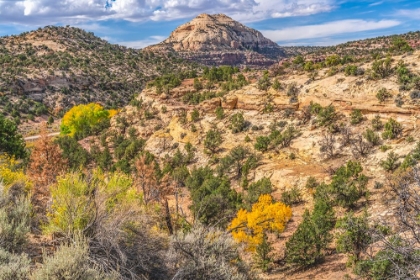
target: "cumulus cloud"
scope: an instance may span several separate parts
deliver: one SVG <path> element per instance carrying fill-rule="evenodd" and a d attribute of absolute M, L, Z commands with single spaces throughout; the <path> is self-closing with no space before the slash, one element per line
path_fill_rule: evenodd
<path fill-rule="evenodd" d="M 91 20 L 104 20 L 108 19 L 125 20 L 136 22 L 151 20 L 157 21 L 187 18 L 202 13 L 225 13 L 238 20 L 247 21 L 255 21 L 270 18 L 301 16 L 309 15 L 332 10 L 336 0 L 210 0 L 115 0 L 111 9 L 105 9 L 105 0 L 68 0 L 64 1 L 50 0 L 19 0 L 15 1 L 0 1 L 0 23 L 35 24 L 53 24 L 57 23 L 70 24 L 82 23 Z"/>
<path fill-rule="evenodd" d="M 371 21 L 356 19 L 351 19 L 349 20 L 344 20 L 336 21 L 315 25 L 309 25 L 286 28 L 278 30 L 265 30 L 261 31 L 265 37 L 278 42 L 286 42 L 290 41 L 326 37 L 336 35 L 381 29 L 393 27 L 402 24 L 398 21 L 394 20 L 387 20 Z"/>

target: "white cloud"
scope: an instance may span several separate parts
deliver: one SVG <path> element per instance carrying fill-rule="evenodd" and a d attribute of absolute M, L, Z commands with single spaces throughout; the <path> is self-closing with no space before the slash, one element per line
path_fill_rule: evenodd
<path fill-rule="evenodd" d="M 151 36 L 147 38 L 147 39 L 135 41 L 117 42 L 117 44 L 128 47 L 137 49 L 141 49 L 146 47 L 152 45 L 156 44 L 164 40 L 166 38 L 163 36 Z"/>
<path fill-rule="evenodd" d="M 418 9 L 414 9 L 408 10 L 404 9 L 398 10 L 395 14 L 398 16 L 414 19 L 418 20 L 420 16 L 420 8 L 416 8 Z"/>
<path fill-rule="evenodd" d="M 270 18 L 300 16 L 309 15 L 332 10 L 336 0 L 114 0 L 112 9 L 105 9 L 105 0 L 67 0 L 63 1 L 53 0 L 19 0 L 15 1 L 0 1 L 0 23 L 37 24 L 53 24 L 57 23 L 70 24 L 82 23 L 87 21 L 108 19 L 125 20 L 136 22 L 151 20 L 158 21 L 192 17 L 201 13 L 224 13 L 238 20 L 247 21 L 255 21 Z"/>
<path fill-rule="evenodd" d="M 368 5 L 370 7 L 376 6 L 380 5 L 384 3 L 384 1 L 377 1 L 379 2 L 375 2 Z"/>
<path fill-rule="evenodd" d="M 400 22 L 395 20 L 390 20 L 370 21 L 355 19 L 345 20 L 329 22 L 317 25 L 310 25 L 293 27 L 276 30 L 268 30 L 260 31 L 267 37 L 274 41 L 290 41 L 317 38 L 322 38 L 335 35 L 380 29 L 388 28 L 396 26 L 400 24 Z"/>
<path fill-rule="evenodd" d="M 283 10 L 284 11 L 277 11 L 272 13 L 272 17 L 277 18 L 284 17 L 299 16 L 303 16 L 315 14 L 323 12 L 327 12 L 331 10 L 332 6 L 325 3 L 321 3 L 317 2 L 319 3 L 315 3 L 307 5 L 299 5 L 295 3 L 288 8 Z"/>

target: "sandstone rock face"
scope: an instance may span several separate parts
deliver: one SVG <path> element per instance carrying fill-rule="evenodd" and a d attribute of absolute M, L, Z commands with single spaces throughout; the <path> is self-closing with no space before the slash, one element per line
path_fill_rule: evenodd
<path fill-rule="evenodd" d="M 220 98 L 217 97 L 209 100 L 207 100 L 201 103 L 201 109 L 202 109 L 206 112 L 214 112 L 215 109 L 221 106 L 221 102 Z"/>
<path fill-rule="evenodd" d="M 232 110 L 236 108 L 238 101 L 238 97 L 234 95 L 230 95 L 225 98 L 226 99 L 222 102 L 222 106 L 225 110 L 226 109 Z"/>
<path fill-rule="evenodd" d="M 159 44 L 146 48 L 147 50 L 158 51 L 176 51 L 186 59 L 200 62 L 209 65 L 236 65 L 265 66 L 273 64 L 280 58 L 285 56 L 284 51 L 277 44 L 266 38 L 257 30 L 247 27 L 225 15 L 221 14 L 211 15 L 205 14 L 201 14 L 191 21 L 180 26 L 164 41 Z"/>

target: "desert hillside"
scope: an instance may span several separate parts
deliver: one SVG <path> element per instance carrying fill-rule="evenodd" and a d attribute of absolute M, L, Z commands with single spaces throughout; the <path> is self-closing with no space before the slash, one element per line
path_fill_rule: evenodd
<path fill-rule="evenodd" d="M 1 86 L 5 108 L 26 104 L 41 106 L 36 97 L 41 95 L 44 106 L 64 106 L 61 115 L 48 121 L 43 111 L 34 121 L 16 124 L 20 111 L 0 115 L 0 279 L 276 279 L 417 279 L 419 274 L 420 230 L 418 220 L 420 213 L 419 187 L 420 135 L 420 53 L 406 35 L 367 40 L 358 43 L 378 46 L 360 53 L 353 52 L 355 41 L 332 48 L 288 48 L 288 58 L 265 67 L 221 65 L 211 67 L 184 62 L 176 53 L 137 51 L 108 44 L 78 29 L 49 27 L 43 30 L 1 40 L 3 54 L 0 58 L 17 64 L 6 71 Z M 75 81 L 91 77 L 102 81 L 97 87 L 89 83 L 87 88 L 72 86 L 58 94 L 53 83 Z M 67 62 L 70 66 L 60 74 L 53 69 L 42 89 L 39 77 L 53 65 Z M 21 133 L 36 123 L 41 127 L 40 135 L 24 139 Z M 65 32 L 67 39 L 51 39 L 47 34 Z M 91 92 L 96 98 L 78 99 Z M 72 102 L 60 103 L 64 94 Z M 60 59 L 48 60 L 48 54 Z"/>
<path fill-rule="evenodd" d="M 195 159 L 186 164 L 191 169 L 208 166 L 217 170 L 223 166 L 223 160 L 239 147 L 243 147 L 248 154 L 258 157 L 258 163 L 245 175 L 238 178 L 234 172 L 227 174 L 235 191 L 247 197 L 249 184 L 268 177 L 272 185 L 272 194 L 275 199 L 292 204 L 293 217 L 279 239 L 273 241 L 277 263 L 268 274 L 263 274 L 266 279 L 308 279 L 342 279 L 346 275 L 353 275 L 352 269 L 346 266 L 346 256 L 337 252 L 333 241 L 325 249 L 325 262 L 304 272 L 294 272 L 280 264 L 284 261 L 285 243 L 302 221 L 304 210 L 314 207 L 314 189 L 307 189 L 308 178 L 314 178 L 319 182 L 330 183 L 336 171 L 350 161 L 359 162 L 368 181 L 358 199 L 350 206 L 344 207 L 339 205 L 334 207 L 337 218 L 342 217 L 350 210 L 360 216 L 367 211 L 369 223 L 379 222 L 387 223 L 389 218 L 394 217 L 398 207 L 393 199 L 389 200 L 389 183 L 394 173 L 400 174 L 409 167 L 418 150 L 418 115 L 420 107 L 417 87 L 405 90 L 398 74 L 402 67 L 412 75 L 418 72 L 419 51 L 408 54 L 392 56 L 390 67 L 393 73 L 383 78 L 375 78 L 371 67 L 376 61 L 356 64 L 361 74 L 353 75 L 346 73 L 346 65 L 332 75 L 330 66 L 319 70 L 316 76 L 311 71 L 289 70 L 279 76 L 269 72 L 253 71 L 232 75 L 231 84 L 236 85 L 245 77 L 246 83 L 233 90 L 227 89 L 229 82 L 215 82 L 212 88 L 205 88 L 210 81 L 205 77 L 184 80 L 181 85 L 166 93 L 156 89 L 152 84 L 138 96 L 136 106 L 128 106 L 112 120 L 111 135 L 132 132 L 146 140 L 145 149 L 153 154 L 164 164 L 171 161 L 184 146 L 192 144 L 195 150 Z M 190 194 L 186 189 L 182 189 L 180 206 L 187 217 L 193 219 Z M 398 135 L 388 138 L 383 128 L 394 121 L 399 124 Z M 221 139 L 214 151 L 209 150 L 209 134 L 219 132 Z M 282 133 L 287 139 L 272 139 L 275 133 Z M 237 128 L 235 122 L 239 115 L 244 127 Z M 387 164 L 391 154 L 396 155 L 390 168 Z M 175 211 L 175 197 L 170 196 L 170 204 Z M 153 116 L 148 121 L 144 112 L 152 112 Z M 317 114 L 313 108 L 320 108 Z"/>
<path fill-rule="evenodd" d="M 78 28 L 49 26 L 44 28 L 14 36 L 0 37 L 0 104 L 0 112 L 9 116 L 20 122 L 27 120 L 33 120 L 39 116 L 50 115 L 58 119 L 72 106 L 83 103 L 98 102 L 109 108 L 119 108 L 127 104 L 132 98 L 134 94 L 143 89 L 147 81 L 157 76 L 176 71 L 185 71 L 188 76 L 188 71 L 198 68 L 184 62 L 179 58 L 142 51 L 111 44 L 97 37 L 91 32 L 87 32 Z"/>

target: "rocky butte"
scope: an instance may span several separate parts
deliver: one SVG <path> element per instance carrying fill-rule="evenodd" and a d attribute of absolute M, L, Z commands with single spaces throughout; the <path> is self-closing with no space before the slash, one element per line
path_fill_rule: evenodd
<path fill-rule="evenodd" d="M 209 65 L 244 65 L 254 67 L 271 65 L 276 62 L 281 58 L 285 56 L 284 50 L 274 42 L 264 37 L 261 32 L 244 25 L 223 14 L 207 15 L 209 14 L 202 14 L 190 21 L 180 26 L 172 32 L 168 38 L 159 44 L 148 47 L 144 50 L 163 52 L 175 52 L 185 59 Z"/>

